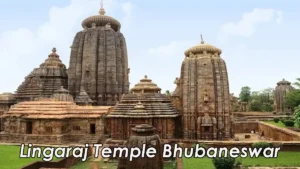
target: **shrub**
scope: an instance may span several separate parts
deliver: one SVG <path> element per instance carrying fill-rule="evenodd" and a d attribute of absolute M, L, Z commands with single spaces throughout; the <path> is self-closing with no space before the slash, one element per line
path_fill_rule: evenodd
<path fill-rule="evenodd" d="M 285 123 L 285 119 L 282 118 L 280 121 L 284 124 Z"/>
<path fill-rule="evenodd" d="M 279 122 L 279 118 L 275 118 L 273 119 L 275 123 L 278 123 Z"/>
<path fill-rule="evenodd" d="M 221 157 L 213 158 L 212 160 L 214 165 L 216 169 L 233 169 L 235 162 L 235 158 L 232 158 L 228 156 L 229 157 Z"/>
<path fill-rule="evenodd" d="M 257 143 L 253 143 L 252 146 L 253 148 L 260 149 L 260 148 L 263 150 L 260 151 L 260 155 L 262 155 L 265 148 L 272 147 L 272 144 L 267 142 L 255 142 Z"/>
<path fill-rule="evenodd" d="M 295 124 L 293 120 L 287 120 L 284 122 L 285 126 L 289 127 L 293 127 Z"/>

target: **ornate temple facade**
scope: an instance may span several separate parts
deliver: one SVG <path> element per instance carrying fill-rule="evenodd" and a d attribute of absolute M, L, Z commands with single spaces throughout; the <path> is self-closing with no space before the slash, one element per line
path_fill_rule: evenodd
<path fill-rule="evenodd" d="M 295 89 L 291 86 L 291 82 L 287 81 L 284 78 L 283 80 L 278 82 L 276 88 L 275 86 L 274 95 L 274 111 L 280 113 L 291 113 L 292 111 L 293 110 L 289 107 L 285 105 L 285 100 L 286 94 L 290 91 L 294 90 Z"/>
<path fill-rule="evenodd" d="M 18 88 L 16 94 L 16 98 L 18 102 L 34 100 L 35 98 L 46 97 L 51 97 L 54 91 L 59 89 L 62 86 L 66 88 L 68 87 L 68 78 L 67 74 L 66 67 L 60 60 L 55 48 L 53 48 L 52 52 L 45 61 L 45 62 L 41 64 L 39 68 L 35 68 L 26 78 L 25 76 L 25 80 Z"/>
<path fill-rule="evenodd" d="M 4 119 L 4 131 L 0 136 L 0 142 L 30 143 L 47 144 L 79 143 L 97 143 L 104 135 L 104 123 L 103 118 L 109 111 L 110 107 L 104 106 L 78 106 L 73 102 L 73 98 L 66 89 L 60 88 L 62 89 L 57 90 L 51 98 L 41 98 L 35 101 L 24 101 L 12 106 L 10 110 L 1 117 Z"/>
<path fill-rule="evenodd" d="M 165 95 L 160 93 L 161 89 L 149 79 L 145 76 L 142 80 L 131 89 L 131 93 L 123 95 L 119 103 L 115 107 L 110 114 L 107 115 L 107 119 L 108 119 L 110 123 L 108 126 L 112 138 L 114 139 L 127 140 L 131 134 L 131 128 L 137 125 L 142 124 L 148 124 L 154 126 L 157 130 L 159 136 L 163 139 L 167 139 L 176 138 L 180 132 L 180 114 L 173 105 L 170 99 Z"/>
<path fill-rule="evenodd" d="M 200 44 L 185 51 L 185 58 L 182 64 L 181 71 L 181 76 L 176 81 L 177 87 L 174 92 L 173 96 L 177 105 L 181 111 L 183 127 L 183 137 L 186 139 L 195 139 L 216 140 L 227 139 L 233 136 L 232 128 L 231 107 L 228 78 L 227 70 L 225 62 L 220 56 L 222 52 L 221 50 L 209 44 L 205 44 L 202 39 L 201 44 Z"/>
<path fill-rule="evenodd" d="M 116 19 L 106 15 L 102 6 L 100 10 L 100 15 L 91 16 L 82 22 L 82 26 L 84 30 L 77 33 L 72 44 L 71 49 L 70 62 L 68 71 L 69 83 L 69 90 L 73 96 L 77 96 L 80 92 L 82 88 L 85 90 L 94 103 L 101 105 L 115 105 L 122 95 L 129 92 L 129 73 L 127 51 L 126 42 L 124 36 L 120 31 L 121 25 Z"/>
<path fill-rule="evenodd" d="M 11 93 L 2 93 L 4 94 L 0 94 L 0 128 L 0 132 L 4 130 L 3 119 L 1 117 L 5 113 L 9 110 L 10 107 L 16 103 L 15 95 Z"/>

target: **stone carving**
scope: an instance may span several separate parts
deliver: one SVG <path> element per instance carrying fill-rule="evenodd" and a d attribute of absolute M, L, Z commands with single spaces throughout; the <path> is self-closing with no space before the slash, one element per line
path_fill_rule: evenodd
<path fill-rule="evenodd" d="M 231 123 L 223 123 L 230 120 L 231 111 L 227 69 L 224 60 L 220 58 L 221 50 L 211 45 L 203 43 L 205 42 L 201 38 L 201 43 L 185 51 L 185 58 L 182 64 L 180 79 L 174 82 L 180 82 L 180 87 L 176 87 L 174 97 L 180 99 L 175 103 L 183 116 L 182 122 L 183 126 L 183 134 L 185 139 L 206 139 L 210 140 L 215 139 L 228 139 L 231 137 L 232 127 Z M 212 124 L 211 128 L 203 127 L 201 128 L 197 127 L 197 119 L 191 118 L 196 116 L 197 117 L 210 117 L 212 121 L 221 115 L 224 119 L 216 121 L 216 123 L 209 123 Z M 220 124 L 225 124 L 225 134 L 219 135 L 216 128 Z M 218 54 L 215 58 L 211 57 L 217 53 Z M 200 57 L 193 57 L 196 55 Z"/>
<path fill-rule="evenodd" d="M 109 16 L 106 16 L 104 8 L 100 8 L 100 13 L 102 14 L 89 17 L 82 22 L 83 28 L 91 28 L 96 26 L 102 26 L 101 29 L 91 29 L 88 31 L 82 32 L 78 32 L 74 38 L 70 58 L 69 68 L 68 70 L 69 84 L 76 84 L 68 87 L 73 96 L 77 96 L 80 92 L 80 88 L 83 86 L 91 99 L 96 101 L 100 92 L 104 96 L 109 93 L 128 93 L 129 89 L 128 61 L 126 41 L 123 35 L 120 31 L 121 25 L 117 20 Z M 113 105 L 116 103 L 112 102 L 108 103 L 104 100 L 103 102 L 99 102 L 96 104 L 105 105 Z M 85 74 L 87 68 L 88 68 L 89 74 Z M 81 82 L 87 79 L 86 84 Z M 122 42 L 119 46 L 117 42 Z M 90 63 L 89 65 L 85 65 L 85 63 Z M 115 86 L 117 81 L 118 87 Z M 112 31 L 105 31 L 109 29 Z"/>

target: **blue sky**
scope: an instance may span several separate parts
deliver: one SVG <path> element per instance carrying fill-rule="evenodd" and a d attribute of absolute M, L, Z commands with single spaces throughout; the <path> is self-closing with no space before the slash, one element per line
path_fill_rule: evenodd
<path fill-rule="evenodd" d="M 166 0 L 161 1 L 157 0 L 104 0 L 104 6 L 107 14 L 119 20 L 122 24 L 121 30 L 126 39 L 129 57 L 129 65 L 131 69 L 130 79 L 131 85 L 135 84 L 146 74 L 165 91 L 175 89 L 174 79 L 180 75 L 180 67 L 184 57 L 184 51 L 189 48 L 200 43 L 200 34 L 203 34 L 204 41 L 223 50 L 222 58 L 226 61 L 228 72 L 231 93 L 238 95 L 241 87 L 247 85 L 256 91 L 271 87 L 275 87 L 276 83 L 284 78 L 292 82 L 300 76 L 299 66 L 300 46 L 300 13 L 299 9 L 300 1 L 266 0 L 247 0 L 239 1 L 235 0 L 217 1 L 185 0 L 186 1 Z M 33 68 L 37 67 L 46 59 L 52 48 L 56 47 L 63 62 L 68 66 L 69 62 L 70 48 L 74 37 L 77 32 L 82 30 L 81 21 L 87 17 L 98 13 L 100 5 L 100 0 L 49 0 L 45 1 L 35 0 L 11 0 L 0 2 L 0 18 L 1 22 L 0 33 L 0 92 L 13 92 L 22 82 L 25 76 L 29 74 Z"/>

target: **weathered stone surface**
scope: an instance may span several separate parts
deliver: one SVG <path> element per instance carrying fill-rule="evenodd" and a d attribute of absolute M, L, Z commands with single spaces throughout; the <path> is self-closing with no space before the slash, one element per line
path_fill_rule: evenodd
<path fill-rule="evenodd" d="M 156 154 L 154 158 L 145 157 L 141 158 L 135 158 L 131 161 L 127 158 L 121 158 L 118 165 L 118 169 L 163 169 L 163 159 L 162 152 L 163 152 L 160 139 L 158 135 L 156 134 L 155 133 L 155 127 L 154 129 L 151 125 L 145 124 L 135 126 L 132 130 L 132 134 L 128 140 L 127 141 L 126 146 L 129 148 L 134 148 L 136 147 L 142 149 L 144 144 L 145 146 L 146 144 L 146 148 L 152 147 L 156 149 Z"/>
<path fill-rule="evenodd" d="M 282 81 L 278 82 L 276 87 L 274 91 L 274 106 L 275 112 L 282 113 L 291 113 L 292 109 L 289 107 L 285 105 L 285 97 L 287 92 L 294 90 L 294 88 L 292 87 L 290 82 L 283 79 Z"/>
<path fill-rule="evenodd" d="M 83 21 L 82 25 L 85 29 L 77 33 L 71 46 L 70 65 L 68 70 L 69 82 L 69 90 L 73 96 L 77 96 L 80 92 L 81 88 L 85 89 L 91 99 L 99 105 L 115 105 L 121 95 L 129 92 L 129 75 L 128 60 L 126 42 L 124 37 L 120 30 L 121 25 L 118 21 L 111 17 L 104 15 L 104 9 L 101 8 L 102 11 L 100 15 L 91 16 Z M 113 98 L 116 94 L 117 98 Z"/>
<path fill-rule="evenodd" d="M 112 139 L 116 139 L 127 140 L 131 133 L 131 128 L 138 124 L 149 124 L 155 127 L 158 131 L 159 136 L 164 139 L 168 139 L 177 137 L 179 132 L 180 126 L 180 115 L 179 113 L 172 104 L 170 99 L 165 95 L 160 93 L 160 88 L 149 79 L 148 80 L 147 76 L 143 79 L 131 89 L 132 93 L 123 95 L 121 100 L 115 107 L 110 114 L 107 115 L 109 122 L 108 128 L 110 131 Z"/>
<path fill-rule="evenodd" d="M 83 88 L 82 88 L 80 92 L 76 97 L 75 99 L 75 103 L 78 105 L 92 105 L 93 103 L 93 102 L 90 98 L 89 96 Z"/>
<path fill-rule="evenodd" d="M 52 52 L 48 57 L 45 62 L 41 64 L 39 68 L 35 68 L 26 78 L 25 76 L 25 81 L 19 86 L 16 93 L 16 97 L 18 102 L 22 101 L 26 101 L 33 100 L 36 98 L 43 97 L 51 97 L 55 90 L 57 90 L 62 86 L 66 89 L 68 85 L 68 78 L 66 70 L 66 66 L 63 64 L 59 58 L 59 55 L 56 54 L 56 50 L 57 49 L 53 48 Z"/>
<path fill-rule="evenodd" d="M 173 98 L 178 99 L 177 104 L 181 107 L 178 109 L 182 112 L 183 134 L 185 139 L 224 139 L 233 137 L 231 111 L 231 106 L 227 70 L 225 62 L 220 56 L 221 50 L 213 46 L 206 44 L 202 41 L 200 45 L 190 48 L 185 53 L 185 58 L 182 64 L 180 78 L 176 80 L 177 86 Z"/>
<path fill-rule="evenodd" d="M 2 93 L 4 94 L 0 94 L 0 132 L 4 130 L 4 128 L 3 119 L 1 117 L 3 114 L 9 110 L 10 106 L 15 104 L 16 103 L 16 99 L 14 94 L 10 93 Z"/>
<path fill-rule="evenodd" d="M 73 102 L 68 100 L 69 97 L 65 96 L 63 97 L 55 97 L 44 99 L 40 99 L 36 101 L 29 101 L 21 102 L 12 106 L 8 112 L 1 117 L 4 119 L 4 133 L 0 135 L 0 142 L 32 143 L 45 144 L 81 143 L 95 143 L 104 136 L 104 116 L 109 112 L 110 108 L 109 106 L 78 106 Z M 62 91 L 67 92 L 63 89 L 58 91 Z"/>

